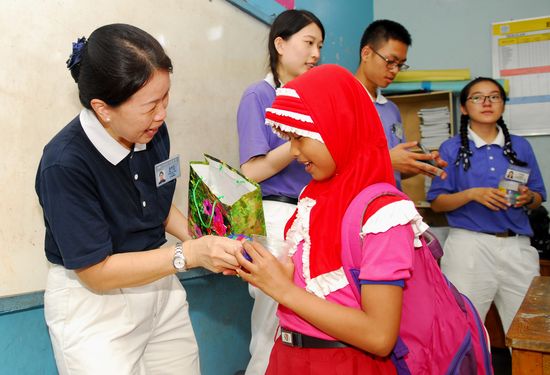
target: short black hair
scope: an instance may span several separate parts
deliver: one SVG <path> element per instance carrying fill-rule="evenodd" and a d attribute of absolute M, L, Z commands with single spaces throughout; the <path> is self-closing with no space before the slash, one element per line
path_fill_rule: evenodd
<path fill-rule="evenodd" d="M 81 61 L 70 68 L 72 77 L 78 84 L 80 102 L 85 108 L 92 109 L 90 103 L 92 99 L 99 99 L 111 106 L 115 107 L 123 103 L 148 82 L 157 69 L 172 72 L 172 62 L 158 41 L 148 33 L 134 26 L 125 24 L 109 24 L 101 27 L 92 32 L 83 49 Z"/>
<path fill-rule="evenodd" d="M 362 36 L 360 44 L 359 54 L 365 45 L 370 45 L 373 49 L 378 49 L 381 44 L 391 40 L 396 40 L 401 42 L 408 46 L 412 46 L 412 39 L 406 28 L 401 24 L 391 20 L 381 19 L 382 20 L 377 20 L 368 25 Z"/>

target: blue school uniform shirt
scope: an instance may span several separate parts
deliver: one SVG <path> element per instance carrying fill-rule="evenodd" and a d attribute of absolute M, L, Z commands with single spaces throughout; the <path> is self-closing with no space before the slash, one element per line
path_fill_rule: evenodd
<path fill-rule="evenodd" d="M 444 181 L 438 177 L 434 177 L 426 199 L 431 202 L 440 194 L 451 194 L 475 187 L 488 187 L 497 188 L 500 181 L 504 176 L 510 164 L 509 160 L 503 155 L 504 137 L 502 130 L 498 126 L 498 135 L 492 143 L 488 144 L 470 129 L 468 129 L 468 135 L 469 147 L 473 154 L 470 158 L 471 165 L 468 171 L 464 171 L 462 162 L 457 166 L 455 164 L 460 146 L 460 134 L 444 142 L 439 149 L 441 158 L 448 161 L 449 165 L 445 170 L 448 176 Z M 512 207 L 504 210 L 493 211 L 476 201 L 472 201 L 452 211 L 446 212 L 447 221 L 451 227 L 460 228 L 478 232 L 495 233 L 511 230 L 520 235 L 532 236 L 532 232 L 525 209 Z M 527 140 L 519 136 L 511 135 L 512 146 L 517 155 L 518 159 L 527 163 L 527 168 L 531 169 L 527 185 L 531 190 L 540 194 L 545 202 L 546 192 L 541 174 L 533 150 Z"/>
<path fill-rule="evenodd" d="M 154 165 L 168 158 L 170 146 L 167 128 L 164 123 L 150 142 L 146 145 L 136 144 L 132 150 L 126 149 L 107 133 L 92 111 L 85 109 L 53 138 L 46 146 L 37 173 L 35 186 L 43 212 L 46 229 L 45 238 L 45 250 L 47 259 L 68 269 L 77 269 L 98 263 L 111 254 L 156 249 L 166 242 L 164 223 L 171 207 L 176 181 L 171 181 L 156 188 Z"/>

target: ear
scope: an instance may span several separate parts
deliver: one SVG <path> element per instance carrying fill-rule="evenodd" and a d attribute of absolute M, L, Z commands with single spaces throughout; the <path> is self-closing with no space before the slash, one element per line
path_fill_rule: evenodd
<path fill-rule="evenodd" d="M 372 49 L 367 45 L 365 45 L 361 50 L 360 56 L 361 54 L 361 60 L 362 62 L 366 60 L 369 55 L 371 55 L 372 51 Z"/>
<path fill-rule="evenodd" d="M 464 115 L 468 115 L 468 111 L 467 111 L 465 106 L 463 105 L 460 106 L 461 112 Z"/>
<path fill-rule="evenodd" d="M 110 121 L 111 115 L 110 108 L 108 104 L 107 104 L 103 101 L 99 99 L 93 99 L 89 102 L 92 108 L 102 123 L 107 123 Z"/>
<path fill-rule="evenodd" d="M 276 49 L 279 55 L 282 55 L 284 51 L 285 43 L 286 41 L 281 37 L 277 37 L 274 41 L 275 50 Z"/>

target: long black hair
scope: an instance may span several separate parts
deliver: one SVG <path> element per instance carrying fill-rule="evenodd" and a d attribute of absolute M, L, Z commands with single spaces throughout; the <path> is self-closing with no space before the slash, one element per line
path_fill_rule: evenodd
<path fill-rule="evenodd" d="M 455 163 L 458 167 L 462 161 L 464 171 L 466 171 L 471 167 L 470 158 L 473 154 L 470 149 L 468 137 L 468 126 L 470 118 L 467 114 L 462 114 L 460 120 L 460 135 L 461 143 Z M 526 167 L 527 163 L 518 159 L 515 151 L 513 150 L 511 138 L 507 127 L 501 115 L 496 124 L 502 129 L 505 139 L 503 150 L 504 155 L 512 164 Z M 491 78 L 485 77 L 478 77 L 470 82 L 461 90 L 459 99 L 462 106 L 465 106 L 469 96 L 471 88 L 476 84 L 480 82 L 491 82 L 497 86 L 504 104 L 506 102 L 507 98 L 505 91 L 501 84 L 497 81 Z"/>
<path fill-rule="evenodd" d="M 123 103 L 148 82 L 156 70 L 165 70 L 172 73 L 172 65 L 171 61 L 158 41 L 148 33 L 134 26 L 123 24 L 111 24 L 96 29 L 90 36 L 88 40 L 81 38 L 73 46 L 73 53 L 67 63 L 73 78 L 78 84 L 80 102 L 85 108 L 92 109 L 90 103 L 92 99 L 99 99 L 111 106 L 115 107 Z"/>
<path fill-rule="evenodd" d="M 271 27 L 268 40 L 269 64 L 270 70 L 273 75 L 276 87 L 280 86 L 279 78 L 277 70 L 277 66 L 279 61 L 279 55 L 274 42 L 276 38 L 280 37 L 286 41 L 295 34 L 311 23 L 315 23 L 321 30 L 323 41 L 325 37 L 325 30 L 320 20 L 312 13 L 306 10 L 294 10 L 287 10 L 279 14 L 275 19 Z"/>

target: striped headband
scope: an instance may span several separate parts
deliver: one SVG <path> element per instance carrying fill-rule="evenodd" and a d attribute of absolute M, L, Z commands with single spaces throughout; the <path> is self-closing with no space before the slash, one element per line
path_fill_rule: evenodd
<path fill-rule="evenodd" d="M 292 133 L 317 140 L 324 143 L 323 139 L 315 127 L 313 120 L 309 114 L 298 94 L 294 89 L 282 87 L 276 90 L 276 97 L 271 108 L 266 108 L 266 117 L 265 124 L 271 127 L 272 131 L 280 137 L 284 139 L 289 139 L 284 133 Z"/>

